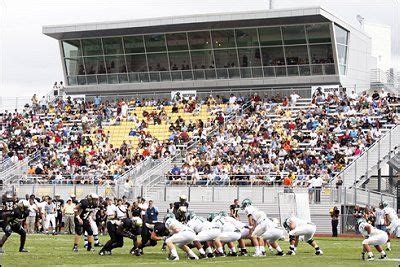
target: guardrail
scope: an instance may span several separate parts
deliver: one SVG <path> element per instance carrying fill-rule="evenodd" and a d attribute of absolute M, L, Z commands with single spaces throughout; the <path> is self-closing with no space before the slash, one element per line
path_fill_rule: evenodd
<path fill-rule="evenodd" d="M 332 184 L 337 182 L 340 178 L 343 182 L 343 186 L 348 187 L 356 186 L 361 179 L 365 180 L 369 178 L 372 174 L 373 168 L 380 164 L 383 159 L 390 156 L 395 150 L 399 148 L 400 144 L 400 125 L 397 125 L 391 129 L 387 132 L 377 141 L 374 144 L 361 154 L 331 180 Z"/>

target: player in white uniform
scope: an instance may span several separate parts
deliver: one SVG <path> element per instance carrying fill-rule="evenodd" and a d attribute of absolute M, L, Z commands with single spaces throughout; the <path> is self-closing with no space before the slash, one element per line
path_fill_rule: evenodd
<path fill-rule="evenodd" d="M 176 244 L 180 248 L 187 253 L 189 259 L 199 259 L 197 255 L 186 245 L 192 243 L 196 238 L 196 233 L 192 229 L 185 225 L 175 219 L 175 215 L 171 213 L 166 215 L 164 219 L 166 228 L 170 234 L 169 238 L 164 238 L 167 246 L 170 252 L 170 255 L 168 259 L 176 261 L 180 259 L 177 252 L 175 246 Z"/>
<path fill-rule="evenodd" d="M 260 236 L 262 240 L 263 240 L 267 243 L 273 248 L 277 250 L 277 256 L 283 256 L 285 255 L 277 242 L 277 240 L 284 238 L 285 236 L 284 230 L 279 228 L 277 224 L 275 222 L 268 218 L 266 218 L 260 225 L 260 232 L 263 232 L 261 236 Z M 254 234 L 255 230 L 253 233 Z"/>
<path fill-rule="evenodd" d="M 387 202 L 383 201 L 379 204 L 379 206 L 384 212 L 384 216 L 385 224 L 387 227 L 388 238 L 387 245 L 387 250 L 391 251 L 390 236 L 392 235 L 395 237 L 400 238 L 400 221 L 395 210 L 393 208 L 389 207 Z"/>
<path fill-rule="evenodd" d="M 208 220 L 220 227 L 222 231 L 219 238 L 222 243 L 226 243 L 230 251 L 227 256 L 237 256 L 237 252 L 235 246 L 233 242 L 240 240 L 242 238 L 242 234 L 240 222 L 230 217 L 226 216 L 222 213 L 218 214 L 213 213 L 209 215 Z M 217 252 L 216 256 L 223 256 L 224 252 L 222 247 L 217 248 Z"/>
<path fill-rule="evenodd" d="M 222 245 L 218 237 L 221 235 L 221 227 L 215 223 L 207 221 L 205 218 L 197 216 L 193 211 L 189 211 L 187 217 L 187 226 L 193 230 L 197 235 L 196 239 L 193 243 L 200 252 L 200 258 L 214 257 L 212 250 L 213 242 L 217 248 L 220 247 L 222 248 Z M 206 252 L 200 242 L 207 242 L 207 247 Z"/>
<path fill-rule="evenodd" d="M 386 254 L 382 247 L 382 245 L 386 243 L 388 241 L 388 237 L 387 233 L 374 227 L 366 222 L 365 219 L 360 219 L 358 222 L 359 226 L 359 230 L 360 232 L 365 238 L 362 243 L 363 246 L 362 259 L 365 260 L 365 254 L 366 252 L 368 256 L 366 260 L 370 261 L 375 259 L 371 250 L 371 245 L 375 246 L 376 250 L 381 253 L 380 259 L 384 259 L 386 258 Z"/>
<path fill-rule="evenodd" d="M 250 199 L 243 199 L 241 208 L 245 211 L 248 218 L 249 225 L 252 231 L 250 238 L 255 248 L 255 253 L 252 255 L 256 257 L 259 256 L 265 256 L 265 245 L 264 240 L 260 237 L 264 232 L 264 228 L 263 221 L 267 218 L 266 214 L 262 211 L 253 206 Z"/>
<path fill-rule="evenodd" d="M 323 255 L 323 251 L 319 247 L 313 237 L 316 231 L 316 225 L 311 222 L 306 221 L 293 216 L 284 220 L 283 226 L 287 230 L 289 234 L 290 248 L 287 254 L 290 255 L 295 255 L 295 252 L 298 245 L 299 237 L 304 235 L 304 240 L 316 250 L 315 255 Z"/>

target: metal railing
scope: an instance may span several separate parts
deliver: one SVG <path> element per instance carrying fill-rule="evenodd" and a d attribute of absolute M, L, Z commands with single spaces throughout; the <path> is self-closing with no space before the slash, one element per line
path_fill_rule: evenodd
<path fill-rule="evenodd" d="M 378 164 L 383 164 L 383 160 L 390 158 L 391 154 L 395 152 L 399 148 L 400 144 L 400 125 L 397 125 L 391 129 L 387 132 L 377 141 L 365 151 L 354 160 L 344 169 L 340 172 L 332 179 L 331 184 L 336 183 L 340 178 L 343 182 L 343 186 L 348 187 L 356 186 L 361 185 L 360 181 L 368 179 L 373 173 Z"/>
<path fill-rule="evenodd" d="M 68 76 L 68 85 L 112 84 L 125 83 L 169 82 L 174 81 L 208 80 L 223 79 L 236 79 L 259 78 L 271 78 L 293 76 L 329 75 L 336 75 L 335 64 L 331 63 L 324 64 L 310 64 L 302 65 L 272 66 L 217 68 L 192 69 L 182 70 L 138 72 L 107 74 L 78 75 Z"/>

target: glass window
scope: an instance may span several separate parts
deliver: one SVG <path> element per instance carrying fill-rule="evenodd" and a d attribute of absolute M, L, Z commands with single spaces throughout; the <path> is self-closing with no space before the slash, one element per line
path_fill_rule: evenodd
<path fill-rule="evenodd" d="M 157 34 L 153 35 L 145 35 L 145 39 L 146 51 L 149 52 L 153 52 L 166 51 L 165 41 L 165 37 L 164 34 Z"/>
<path fill-rule="evenodd" d="M 329 24 L 312 24 L 310 25 L 306 25 L 306 29 L 308 41 L 310 43 L 326 43 L 331 42 L 330 29 Z"/>
<path fill-rule="evenodd" d="M 307 46 L 303 45 L 304 46 L 289 46 L 285 47 L 285 52 L 287 65 L 300 65 L 307 64 L 309 63 L 309 59 L 308 55 Z"/>
<path fill-rule="evenodd" d="M 190 59 L 189 52 L 170 52 L 169 54 L 170 66 L 171 70 L 184 70 L 191 69 L 190 63 Z"/>
<path fill-rule="evenodd" d="M 111 55 L 116 54 L 123 54 L 122 39 L 123 38 L 118 37 L 115 37 L 111 38 L 103 38 L 103 45 L 105 54 Z"/>
<path fill-rule="evenodd" d="M 258 38 L 256 29 L 237 29 L 236 31 L 235 29 L 236 35 L 236 42 L 238 47 L 258 46 L 259 46 Z"/>
<path fill-rule="evenodd" d="M 303 25 L 299 26 L 286 26 L 282 27 L 283 38 L 284 40 L 284 44 L 288 45 L 293 44 L 305 44 L 306 42 L 304 27 Z"/>
<path fill-rule="evenodd" d="M 169 69 L 168 62 L 168 58 L 166 53 L 156 53 L 152 54 L 148 54 L 147 56 L 148 60 L 149 71 L 168 71 Z"/>
<path fill-rule="evenodd" d="M 332 48 L 331 44 L 325 44 L 321 45 L 311 45 L 309 46 L 311 59 L 311 63 L 314 64 L 321 64 L 334 63 Z"/>
<path fill-rule="evenodd" d="M 334 28 L 335 30 L 336 42 L 338 43 L 347 45 L 348 39 L 348 32 L 344 29 L 337 25 L 336 24 Z"/>
<path fill-rule="evenodd" d="M 69 58 L 74 58 L 82 56 L 81 45 L 79 40 L 68 40 L 61 42 L 63 43 L 64 57 Z"/>
<path fill-rule="evenodd" d="M 171 51 L 184 50 L 188 50 L 188 46 L 186 33 L 176 33 L 172 34 L 166 34 L 168 50 Z"/>
<path fill-rule="evenodd" d="M 283 51 L 283 47 L 262 47 L 261 50 L 263 66 L 268 66 L 285 65 L 284 55 Z"/>
<path fill-rule="evenodd" d="M 347 46 L 342 45 L 338 44 L 337 46 L 337 50 L 338 56 L 339 64 L 341 64 L 345 65 L 347 61 Z"/>
<path fill-rule="evenodd" d="M 219 49 L 231 47 L 235 47 L 234 31 L 232 30 L 219 30 L 217 31 L 212 31 L 212 33 L 213 47 Z"/>
<path fill-rule="evenodd" d="M 72 59 L 67 58 L 65 61 L 67 73 L 67 75 L 71 76 L 76 75 L 85 75 L 85 71 L 82 58 L 76 58 Z"/>
<path fill-rule="evenodd" d="M 97 74 L 102 74 L 106 73 L 105 68 L 104 60 L 103 57 L 85 57 L 84 59 L 85 63 L 86 71 L 88 75 Z"/>
<path fill-rule="evenodd" d="M 145 53 L 143 41 L 143 36 L 127 36 L 123 38 L 125 49 L 125 53 L 129 54 L 132 53 Z"/>
<path fill-rule="evenodd" d="M 103 55 L 103 53 L 101 41 L 100 39 L 83 39 L 82 42 L 83 49 L 84 55 L 85 56 L 99 55 Z"/>
<path fill-rule="evenodd" d="M 147 63 L 145 54 L 138 54 L 136 55 L 126 55 L 127 64 L 128 72 L 147 72 Z"/>
<path fill-rule="evenodd" d="M 238 67 L 238 62 L 236 49 L 226 49 L 222 50 L 218 50 L 214 51 L 215 55 L 216 67 L 219 68 L 231 68 Z"/>
<path fill-rule="evenodd" d="M 211 50 L 204 50 L 202 51 L 192 51 L 191 54 L 192 63 L 193 69 L 203 69 L 214 68 L 215 66 L 213 56 L 213 51 Z"/>
<path fill-rule="evenodd" d="M 278 45 L 282 45 L 282 42 L 281 31 L 279 27 L 268 27 L 266 28 L 260 28 L 258 29 L 259 33 L 260 43 L 261 46 Z"/>
<path fill-rule="evenodd" d="M 246 67 L 261 66 L 261 57 L 260 50 L 257 48 L 250 48 L 248 49 L 238 49 L 239 59 L 240 67 Z"/>
<path fill-rule="evenodd" d="M 105 56 L 105 60 L 107 69 L 107 73 L 126 73 L 126 67 L 125 60 L 124 56 Z"/>
<path fill-rule="evenodd" d="M 210 49 L 211 47 L 210 32 L 208 31 L 204 31 L 200 32 L 188 32 L 188 36 L 190 48 L 191 50 L 200 49 Z"/>

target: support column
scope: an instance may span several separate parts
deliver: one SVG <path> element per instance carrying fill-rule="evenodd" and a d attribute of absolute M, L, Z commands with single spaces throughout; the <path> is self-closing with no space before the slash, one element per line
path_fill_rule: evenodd
<path fill-rule="evenodd" d="M 381 173 L 381 169 L 379 168 L 379 164 L 378 167 L 378 176 L 377 180 L 378 178 L 377 191 L 380 192 L 381 192 L 381 179 L 382 181 Z"/>

